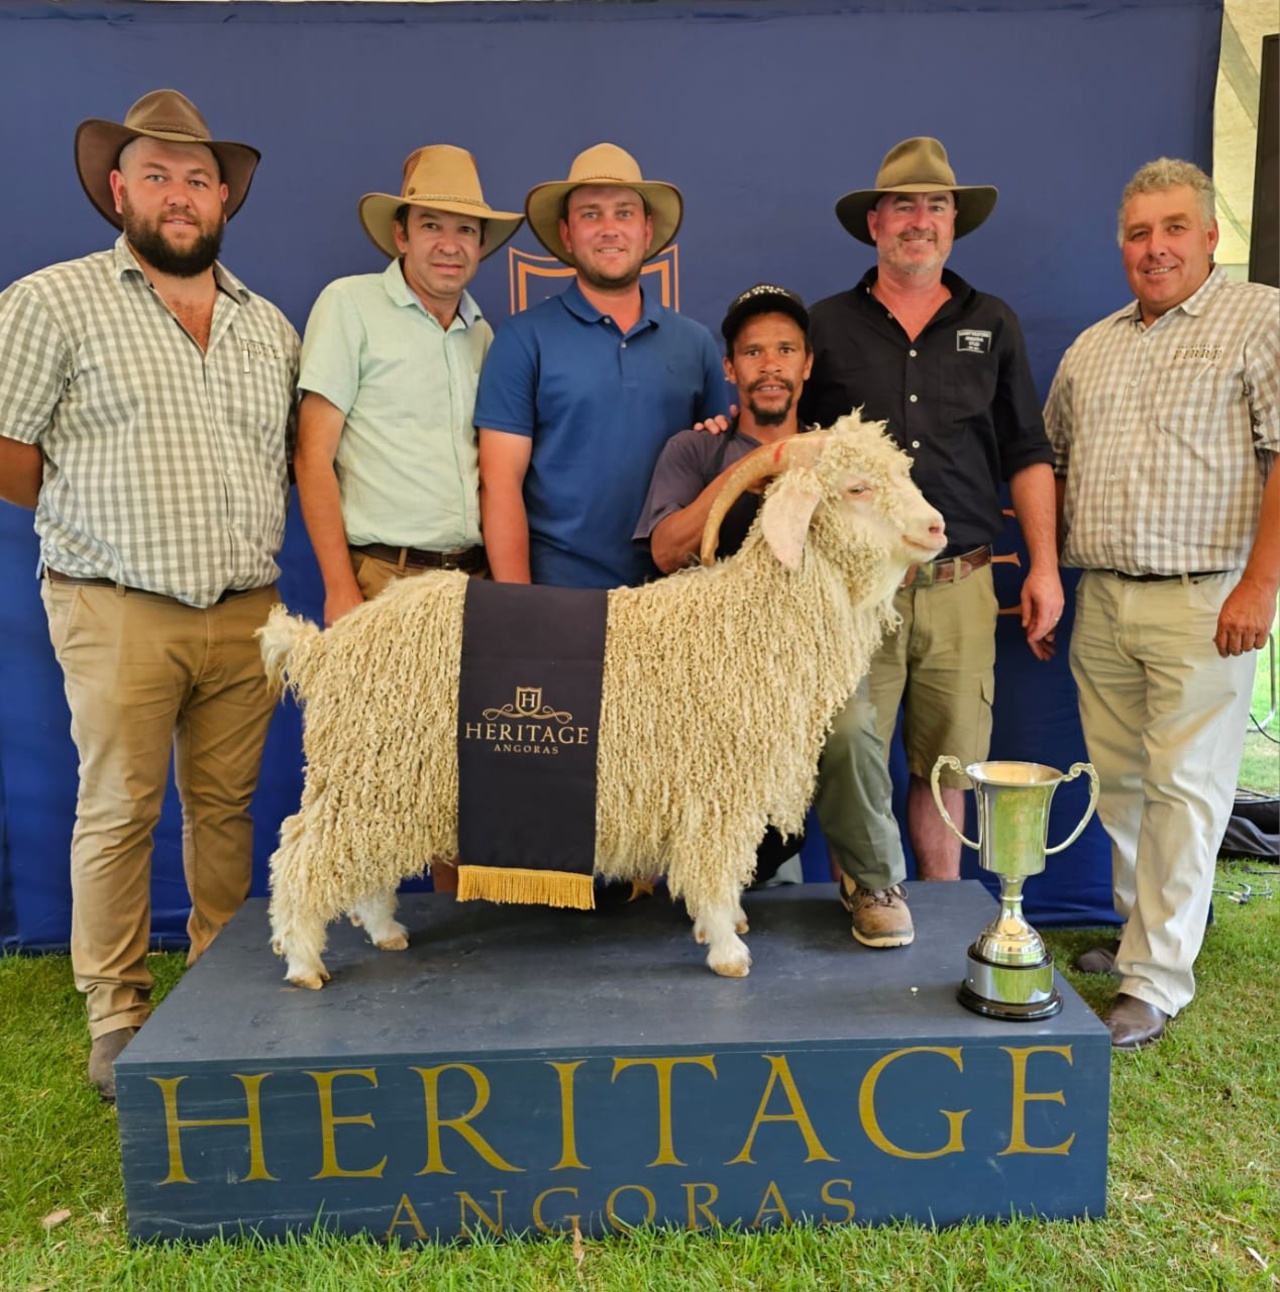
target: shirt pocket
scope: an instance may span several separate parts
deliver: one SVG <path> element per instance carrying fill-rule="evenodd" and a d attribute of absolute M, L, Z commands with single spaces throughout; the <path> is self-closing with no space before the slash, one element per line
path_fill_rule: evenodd
<path fill-rule="evenodd" d="M 1219 434 L 1223 428 L 1234 382 L 1213 359 L 1176 362 L 1157 374 L 1153 410 L 1154 419 L 1158 430 L 1191 450 L 1198 457 L 1203 457 L 1209 440 Z"/>

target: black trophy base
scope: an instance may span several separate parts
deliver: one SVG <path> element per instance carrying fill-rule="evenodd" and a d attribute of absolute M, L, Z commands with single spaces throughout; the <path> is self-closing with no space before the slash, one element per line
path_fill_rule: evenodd
<path fill-rule="evenodd" d="M 957 999 L 965 1008 L 985 1017 L 1007 1021 L 1036 1021 L 1053 1017 L 1062 1009 L 1064 1001 L 1054 985 L 1053 961 L 1049 956 L 1034 964 L 1018 965 L 997 964 L 981 954 L 975 943 L 968 952 L 969 973 L 957 991 Z"/>

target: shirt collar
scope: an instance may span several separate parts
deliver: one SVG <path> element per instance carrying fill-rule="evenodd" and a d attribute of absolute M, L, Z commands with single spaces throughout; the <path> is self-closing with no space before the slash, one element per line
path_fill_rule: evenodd
<path fill-rule="evenodd" d="M 122 279 L 127 275 L 134 274 L 145 281 L 145 274 L 138 260 L 128 246 L 126 237 L 122 231 L 112 248 L 113 264 L 118 277 Z M 248 289 L 229 271 L 216 261 L 213 267 L 216 286 L 221 291 L 242 303 L 248 302 L 251 294 Z"/>
<path fill-rule="evenodd" d="M 942 281 L 950 293 L 950 303 L 960 304 L 966 302 L 970 296 L 974 294 L 975 289 L 956 273 L 944 267 L 942 271 Z M 872 289 L 877 280 L 878 270 L 874 264 L 859 281 L 857 290 L 872 300 L 876 299 L 872 294 Z"/>
<path fill-rule="evenodd" d="M 607 316 L 583 295 L 576 276 L 560 297 L 564 307 L 581 320 L 588 323 L 597 323 Z M 633 332 L 643 326 L 657 326 L 659 322 L 659 304 L 651 301 L 649 296 L 641 286 L 642 309 L 640 319 Z"/>
<path fill-rule="evenodd" d="M 1139 327 L 1153 327 L 1164 317 L 1178 311 L 1193 317 L 1203 314 L 1208 307 L 1210 297 L 1218 291 L 1229 279 L 1225 269 L 1217 265 L 1213 265 L 1207 278 L 1193 294 L 1149 325 L 1144 324 L 1140 304 L 1136 299 L 1129 308 L 1120 311 L 1116 321 Z"/>
<path fill-rule="evenodd" d="M 405 279 L 399 258 L 394 258 L 382 274 L 384 290 L 395 305 L 402 307 L 416 307 L 425 315 L 438 323 L 422 304 Z M 472 327 L 482 316 L 481 310 L 465 289 L 460 298 L 456 316 L 464 327 Z"/>

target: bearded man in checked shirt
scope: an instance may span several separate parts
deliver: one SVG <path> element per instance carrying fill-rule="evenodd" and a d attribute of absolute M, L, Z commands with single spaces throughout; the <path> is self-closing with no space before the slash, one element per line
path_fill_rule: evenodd
<path fill-rule="evenodd" d="M 1233 282 L 1211 259 L 1218 240 L 1212 181 L 1190 162 L 1161 159 L 1141 168 L 1123 192 L 1119 223 L 1121 255 L 1136 301 L 1087 330 L 1066 353 L 1051 390 L 1044 419 L 1055 450 L 1067 565 L 1082 567 L 1070 651 L 1085 739 L 1102 784 L 1098 813 L 1112 840 L 1114 901 L 1126 924 L 1118 944 L 1087 952 L 1076 967 L 1118 976 L 1120 990 L 1106 1019 L 1113 1047 L 1129 1050 L 1155 1041 L 1194 995 L 1193 965 L 1203 940 L 1218 850 L 1233 803 L 1258 649 L 1268 640 L 1280 580 L 1280 343 L 1280 291 L 1260 284 Z"/>
<path fill-rule="evenodd" d="M 246 196 L 260 154 L 246 145 L 213 140 L 195 105 L 173 90 L 156 90 L 137 101 L 121 124 L 91 118 L 76 131 L 76 159 L 81 182 L 95 207 L 123 234 L 110 250 L 46 268 L 14 283 L 0 297 L 0 497 L 34 509 L 50 635 L 64 678 L 81 773 L 71 849 L 72 961 L 77 988 L 86 995 L 90 1036 L 89 1078 L 105 1100 L 115 1099 L 114 1061 L 149 1015 L 150 859 L 172 753 L 183 810 L 183 868 L 191 899 L 189 963 L 205 949 L 248 895 L 252 861 L 251 802 L 273 705 L 254 634 L 273 606 L 288 490 L 286 451 L 293 412 L 299 338 L 277 308 L 251 293 L 216 261 L 223 228 Z"/>

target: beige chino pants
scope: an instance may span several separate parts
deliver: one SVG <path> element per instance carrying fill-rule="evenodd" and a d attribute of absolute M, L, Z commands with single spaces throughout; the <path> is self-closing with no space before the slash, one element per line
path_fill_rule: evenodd
<path fill-rule="evenodd" d="M 52 642 L 62 670 L 80 768 L 76 821 L 71 844 L 72 929 L 71 954 L 76 986 L 87 998 L 89 1030 L 93 1038 L 145 1022 L 153 980 L 145 964 L 150 932 L 150 861 L 172 755 L 183 812 L 183 867 L 192 907 L 187 926 L 191 942 L 188 963 L 194 962 L 248 896 L 252 867 L 252 823 L 249 810 L 275 700 L 266 683 L 255 631 L 279 599 L 274 587 L 239 594 L 203 611 L 146 592 L 45 581 L 41 586 Z"/>
<path fill-rule="evenodd" d="M 1138 583 L 1090 570 L 1079 581 L 1070 655 L 1086 746 L 1101 782 L 1097 813 L 1112 842 L 1114 907 L 1126 922 L 1116 962 L 1122 990 L 1174 1016 L 1192 1000 L 1195 989 L 1193 966 L 1204 938 L 1218 851 L 1232 809 L 1257 656 L 1252 652 L 1222 659 L 1213 642 L 1220 606 L 1239 578 L 1238 572 L 1193 580 Z"/>

